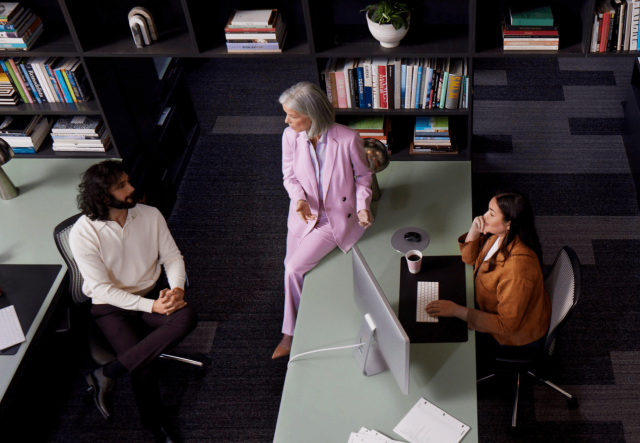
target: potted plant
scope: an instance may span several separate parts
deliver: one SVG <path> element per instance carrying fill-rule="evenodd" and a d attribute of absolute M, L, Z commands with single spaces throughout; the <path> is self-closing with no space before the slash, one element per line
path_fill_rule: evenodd
<path fill-rule="evenodd" d="M 366 16 L 370 32 L 380 43 L 384 48 L 392 48 L 398 46 L 400 41 L 404 38 L 409 29 L 410 17 L 410 11 L 405 3 L 401 3 L 391 0 L 381 0 L 376 3 L 368 6 L 359 12 L 366 12 Z"/>

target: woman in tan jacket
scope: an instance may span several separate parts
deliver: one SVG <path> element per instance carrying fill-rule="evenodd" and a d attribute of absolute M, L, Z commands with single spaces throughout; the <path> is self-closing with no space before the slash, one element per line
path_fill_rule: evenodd
<path fill-rule="evenodd" d="M 497 194 L 490 202 L 488 211 L 484 215 L 475 218 L 468 233 L 458 238 L 463 262 L 474 266 L 476 305 L 478 309 L 467 308 L 445 300 L 434 301 L 425 308 L 430 316 L 456 317 L 466 321 L 471 329 L 491 335 L 499 345 L 515 346 L 542 347 L 549 327 L 551 310 L 551 303 L 543 285 L 541 248 L 534 224 L 533 212 L 527 198 L 517 193 Z"/>

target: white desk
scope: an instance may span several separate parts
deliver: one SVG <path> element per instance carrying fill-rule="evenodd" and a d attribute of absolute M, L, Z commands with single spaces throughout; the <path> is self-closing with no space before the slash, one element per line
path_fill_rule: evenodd
<path fill-rule="evenodd" d="M 14 184 L 20 188 L 20 195 L 12 200 L 0 200 L 0 264 L 62 264 L 61 269 L 43 304 L 26 336 L 26 340 L 15 355 L 0 355 L 0 402 L 4 396 L 54 297 L 66 272 L 67 268 L 54 243 L 53 234 L 54 227 L 65 219 L 79 212 L 76 204 L 77 188 L 80 181 L 80 175 L 90 166 L 105 159 L 13 159 L 2 167 Z"/>
<path fill-rule="evenodd" d="M 347 442 L 350 432 L 357 432 L 361 426 L 378 430 L 393 439 L 403 440 L 391 431 L 422 396 L 472 428 L 462 442 L 478 442 L 475 358 L 475 333 L 469 330 L 469 340 L 465 343 L 433 344 L 411 344 L 410 349 L 410 394 L 404 397 L 390 371 L 367 378 L 363 376 L 350 349 L 308 355 L 292 362 L 286 377 L 274 440 L 278 443 L 336 443 Z M 421 227 L 431 235 L 431 242 L 424 255 L 460 255 L 457 238 L 467 230 L 472 220 L 471 203 L 471 166 L 469 162 L 393 162 L 378 177 L 383 193 L 381 199 L 371 206 L 377 218 L 374 224 L 357 244 L 396 313 L 398 308 L 400 255 L 389 245 L 392 234 L 400 228 L 410 226 Z M 362 319 L 353 299 L 352 257 L 336 249 L 306 276 L 291 355 L 315 349 L 353 344 Z M 467 265 L 466 274 L 467 306 L 473 306 L 472 268 Z"/>

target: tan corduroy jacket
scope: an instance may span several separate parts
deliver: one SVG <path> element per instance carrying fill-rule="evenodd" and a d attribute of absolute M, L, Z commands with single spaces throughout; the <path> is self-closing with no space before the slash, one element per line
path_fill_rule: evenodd
<path fill-rule="evenodd" d="M 477 304 L 480 310 L 493 315 L 487 331 L 502 345 L 521 346 L 537 340 L 546 335 L 550 324 L 551 306 L 550 298 L 544 288 L 542 271 L 536 254 L 517 237 L 510 246 L 510 256 L 505 260 L 503 253 L 498 253 L 493 271 L 488 272 L 489 260 L 483 262 L 484 258 L 498 237 L 482 235 L 475 241 L 464 243 L 467 233 L 458 238 L 463 262 L 474 266 L 475 290 Z"/>

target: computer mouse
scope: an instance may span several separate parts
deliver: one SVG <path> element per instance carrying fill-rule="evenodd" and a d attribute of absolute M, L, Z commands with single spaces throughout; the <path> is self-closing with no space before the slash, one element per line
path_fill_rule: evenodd
<path fill-rule="evenodd" d="M 422 239 L 420 234 L 416 232 L 407 232 L 406 234 L 405 232 L 404 238 L 405 240 L 413 242 L 420 242 Z"/>

